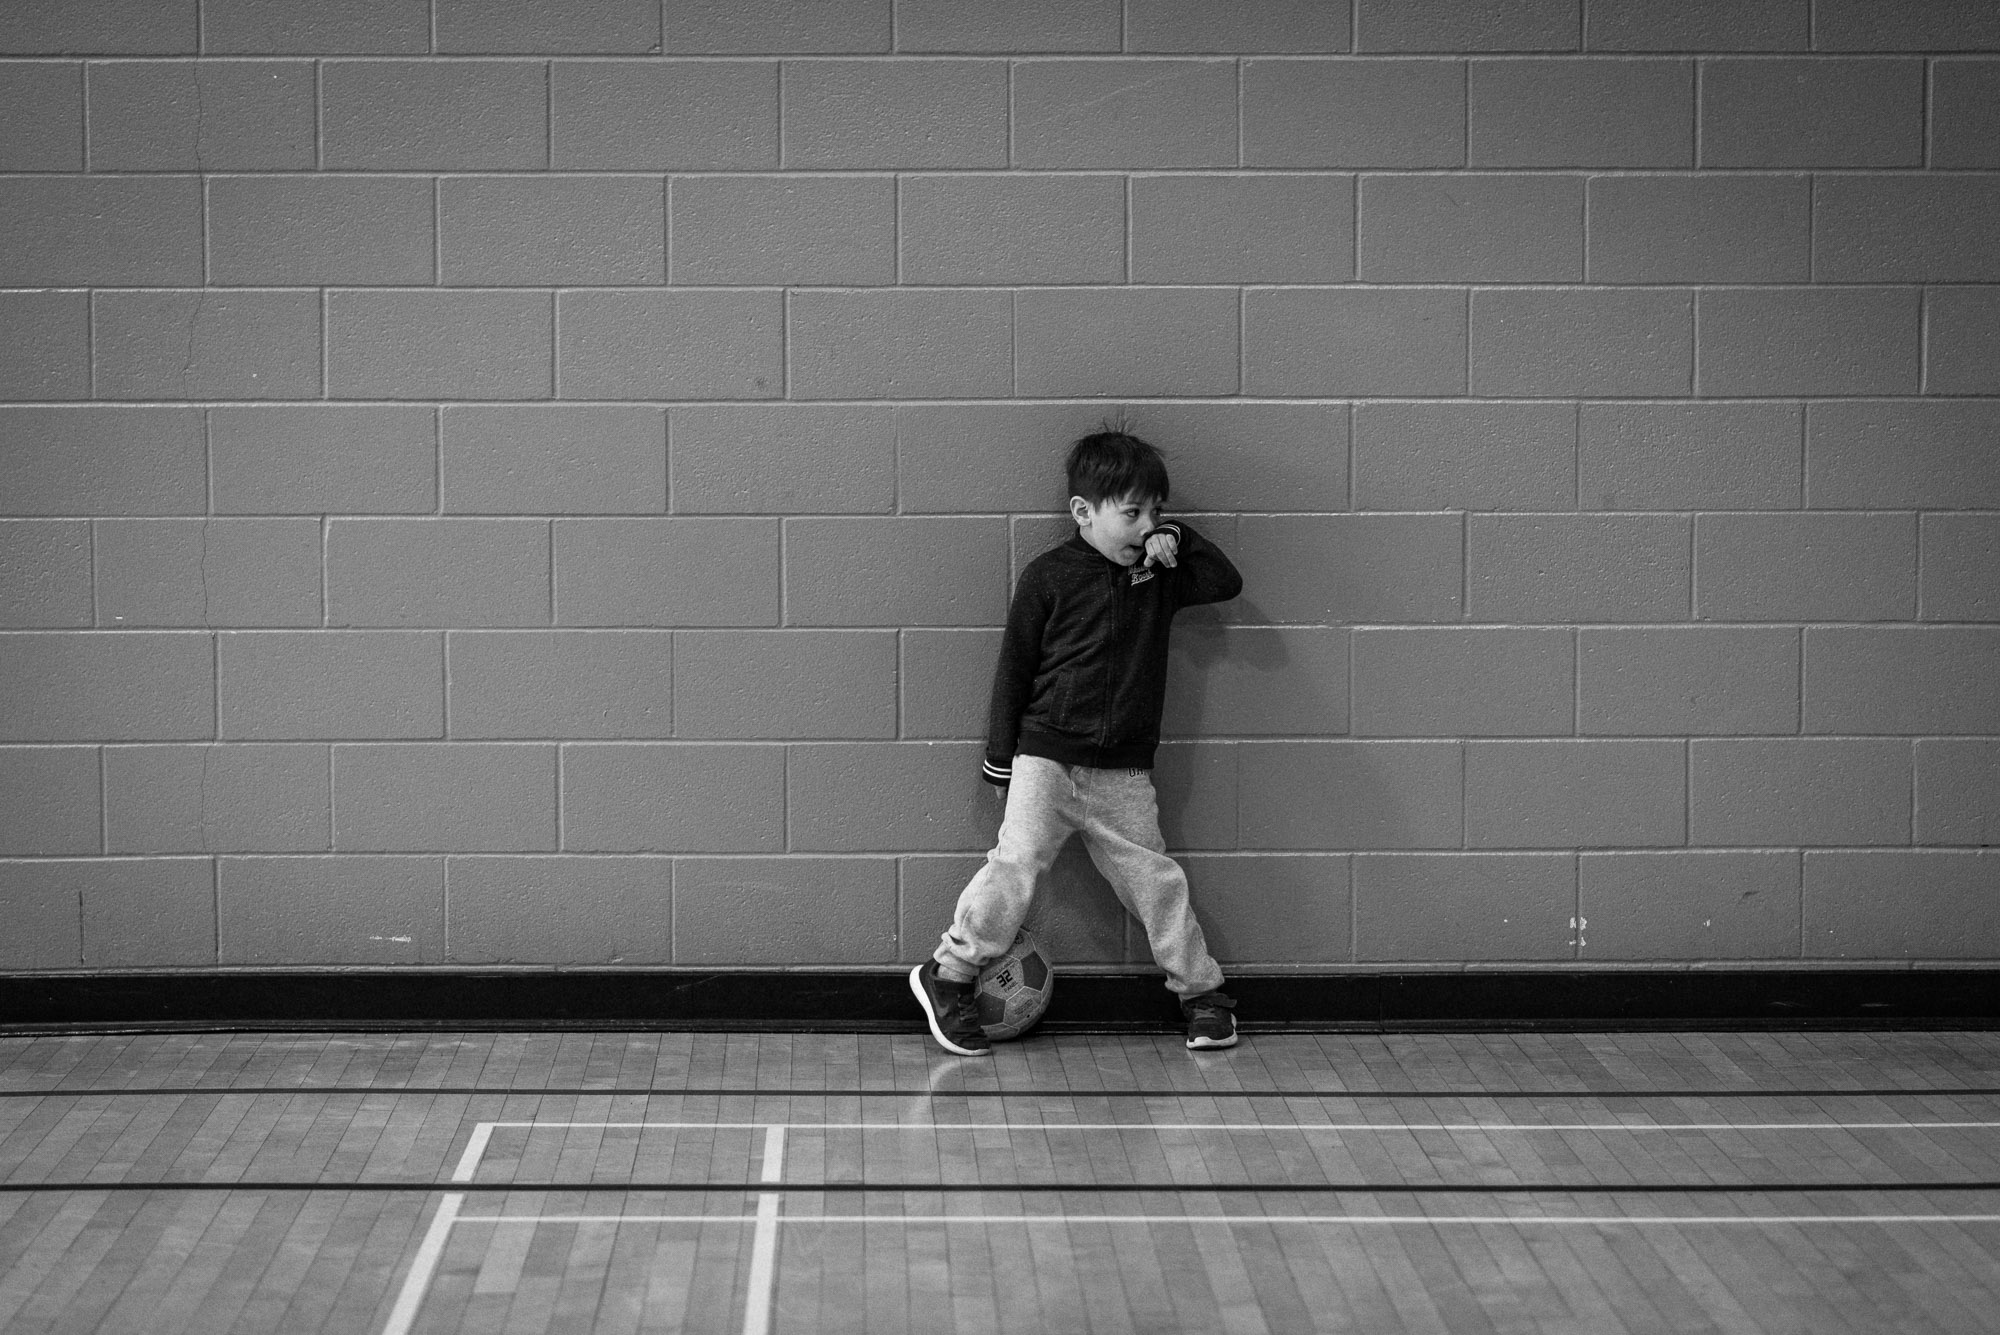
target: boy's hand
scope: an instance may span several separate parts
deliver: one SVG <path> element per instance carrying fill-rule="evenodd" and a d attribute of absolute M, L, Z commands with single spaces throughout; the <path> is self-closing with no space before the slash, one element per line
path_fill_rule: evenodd
<path fill-rule="evenodd" d="M 1156 531 L 1145 538 L 1145 550 L 1146 554 L 1144 565 L 1149 567 L 1156 563 L 1170 568 L 1177 565 L 1178 539 L 1172 531 Z"/>

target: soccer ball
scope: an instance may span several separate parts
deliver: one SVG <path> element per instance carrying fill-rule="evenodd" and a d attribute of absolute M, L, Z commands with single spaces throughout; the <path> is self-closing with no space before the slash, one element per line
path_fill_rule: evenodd
<path fill-rule="evenodd" d="M 980 1026 L 989 1039 L 1000 1041 L 1019 1037 L 1039 1021 L 1050 1003 L 1055 973 L 1032 935 L 1025 930 L 1020 931 L 1007 951 L 981 969 L 974 992 Z"/>

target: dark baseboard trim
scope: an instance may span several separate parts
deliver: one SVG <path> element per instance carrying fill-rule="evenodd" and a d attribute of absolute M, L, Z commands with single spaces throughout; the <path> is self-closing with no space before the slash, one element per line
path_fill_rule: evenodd
<path fill-rule="evenodd" d="M 165 973 L 0 975 L 0 1032 L 126 1030 L 630 1030 L 833 1032 L 917 1032 L 923 1028 L 902 971 L 694 970 L 384 970 L 348 971 L 227 970 Z M 1238 976 L 1228 983 L 1247 1031 L 1762 1029 L 2000 1029 L 2000 969 L 1520 970 L 1259 974 Z M 1063 976 L 1044 1024 L 1051 1031 L 1159 1033 L 1179 1027 L 1178 1011 L 1156 973 L 1071 973 Z"/>

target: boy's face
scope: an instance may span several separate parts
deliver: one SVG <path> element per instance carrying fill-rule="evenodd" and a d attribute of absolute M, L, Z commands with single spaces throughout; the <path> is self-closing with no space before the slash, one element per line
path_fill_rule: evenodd
<path fill-rule="evenodd" d="M 1160 523 L 1161 509 L 1158 499 L 1134 495 L 1108 499 L 1093 505 L 1081 497 L 1071 497 L 1070 511 L 1084 540 L 1108 560 L 1123 566 L 1134 566 L 1144 559 L 1143 536 Z"/>

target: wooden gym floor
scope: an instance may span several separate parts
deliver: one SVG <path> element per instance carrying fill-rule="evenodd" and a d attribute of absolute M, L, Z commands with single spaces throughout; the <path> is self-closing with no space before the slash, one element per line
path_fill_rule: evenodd
<path fill-rule="evenodd" d="M 1177 1037 L 1046 1036 L 1002 1046 L 991 1060 L 951 1059 L 923 1037 L 628 1034 L 93 1035 L 0 1037 L 0 1330 L 105 1332 L 982 1331 L 1864 1332 L 2000 1330 L 2000 1034 L 1821 1033 L 1249 1036 L 1234 1052 L 1188 1055 Z"/>

